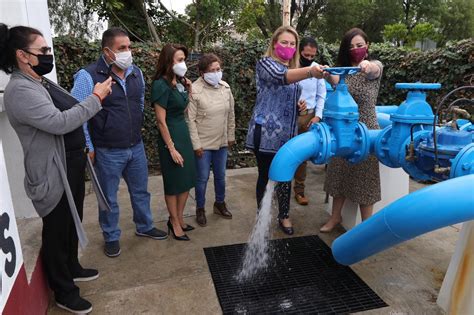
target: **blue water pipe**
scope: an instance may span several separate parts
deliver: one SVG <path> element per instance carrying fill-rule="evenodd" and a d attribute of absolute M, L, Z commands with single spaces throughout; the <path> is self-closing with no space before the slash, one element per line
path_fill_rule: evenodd
<path fill-rule="evenodd" d="M 371 218 L 345 234 L 341 240 L 334 243 L 333 252 L 338 261 L 345 264 L 360 260 L 405 240 L 442 226 L 473 219 L 474 206 L 472 201 L 473 195 L 474 153 L 474 128 L 469 121 L 458 119 L 456 128 L 449 124 L 444 127 L 433 128 L 434 116 L 430 105 L 426 100 L 426 91 L 440 89 L 440 84 L 412 83 L 396 83 L 396 89 L 405 89 L 409 91 L 406 100 L 396 108 L 389 106 L 385 109 L 378 108 L 379 114 L 384 114 L 382 128 L 378 130 L 368 130 L 366 126 L 358 121 L 359 115 L 357 105 L 350 94 L 344 81 L 345 75 L 357 72 L 359 68 L 326 68 L 329 73 L 340 75 L 340 82 L 333 93 L 328 97 L 323 114 L 323 121 L 312 126 L 310 130 L 290 140 L 277 153 L 270 168 L 269 178 L 276 181 L 291 181 L 297 168 L 303 161 L 310 160 L 316 164 L 326 164 L 332 156 L 344 157 L 351 163 L 357 163 L 367 158 L 368 154 L 373 154 L 385 165 L 394 168 L 401 167 L 415 179 L 443 181 L 442 185 L 438 184 L 400 199 L 379 212 Z M 426 221 L 423 226 L 418 227 L 419 223 L 415 214 L 409 214 L 423 209 L 425 215 L 419 216 Z M 400 228 L 393 234 L 392 225 Z M 459 188 L 460 193 L 451 193 Z M 377 236 L 368 232 L 373 230 Z M 373 235 L 366 239 L 364 235 Z M 448 207 L 446 202 L 453 203 Z"/>
<path fill-rule="evenodd" d="M 474 220 L 474 195 L 473 190 L 474 174 L 452 179 L 421 189 L 399 199 L 378 212 L 365 221 L 339 237 L 333 242 L 332 247 L 333 257 L 341 264 L 348 265 L 356 263 L 372 255 L 405 241 L 437 229 L 450 225 L 467 221 Z"/>

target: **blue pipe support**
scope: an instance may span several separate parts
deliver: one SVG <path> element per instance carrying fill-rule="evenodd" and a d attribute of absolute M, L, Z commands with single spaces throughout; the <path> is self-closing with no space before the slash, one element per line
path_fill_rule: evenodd
<path fill-rule="evenodd" d="M 333 255 L 337 262 L 344 265 L 351 265 L 390 247 L 428 232 L 457 223 L 474 220 L 474 198 L 473 189 L 474 175 L 467 175 L 462 177 L 451 179 L 419 190 L 392 203 L 365 221 L 358 225 L 335 240 L 332 245 Z"/>

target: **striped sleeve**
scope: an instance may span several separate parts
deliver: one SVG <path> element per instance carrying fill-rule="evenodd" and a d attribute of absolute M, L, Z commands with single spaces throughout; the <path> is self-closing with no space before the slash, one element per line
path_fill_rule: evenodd
<path fill-rule="evenodd" d="M 139 71 L 141 79 L 143 86 L 141 95 L 140 100 L 140 104 L 142 112 L 144 111 L 145 96 L 146 90 L 146 86 L 143 74 L 143 72 L 137 67 Z"/>
<path fill-rule="evenodd" d="M 82 69 L 74 75 L 74 84 L 71 93 L 77 100 L 81 101 L 85 100 L 88 96 L 92 94 L 94 85 L 92 78 L 86 70 Z M 88 128 L 88 124 L 87 122 L 83 124 L 83 129 L 87 147 L 93 153 L 94 149 Z"/>

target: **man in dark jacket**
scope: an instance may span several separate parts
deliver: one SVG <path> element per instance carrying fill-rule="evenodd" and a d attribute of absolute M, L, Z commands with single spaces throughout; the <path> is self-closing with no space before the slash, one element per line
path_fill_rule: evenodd
<path fill-rule="evenodd" d="M 96 83 L 103 82 L 110 74 L 115 82 L 112 88 L 112 94 L 102 100 L 103 109 L 84 127 L 91 158 L 94 160 L 98 179 L 112 211 L 99 208 L 99 222 L 102 229 L 105 242 L 105 254 L 111 258 L 120 255 L 120 249 L 119 206 L 117 202 L 117 194 L 121 176 L 128 185 L 133 211 L 133 218 L 136 225 L 135 235 L 149 237 L 155 239 L 167 239 L 167 234 L 153 226 L 152 216 L 150 206 L 150 195 L 147 189 L 148 181 L 148 174 L 147 161 L 141 135 L 143 119 L 145 85 L 142 72 L 138 67 L 132 64 L 132 57 L 129 38 L 127 32 L 119 28 L 111 28 L 103 33 L 102 42 L 102 56 L 94 63 L 89 65 L 75 74 L 72 94 L 80 101 L 92 93 L 93 88 Z"/>

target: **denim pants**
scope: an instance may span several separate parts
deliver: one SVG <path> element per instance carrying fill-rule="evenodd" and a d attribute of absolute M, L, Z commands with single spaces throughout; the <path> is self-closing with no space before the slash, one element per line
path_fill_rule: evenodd
<path fill-rule="evenodd" d="M 204 208 L 206 200 L 205 198 L 207 185 L 210 173 L 211 165 L 213 171 L 214 179 L 215 201 L 220 203 L 225 201 L 225 176 L 227 157 L 227 147 L 223 147 L 218 150 L 204 150 L 202 157 L 196 159 L 197 180 L 195 188 L 196 200 L 196 208 Z"/>
<path fill-rule="evenodd" d="M 148 181 L 148 174 L 147 159 L 145 153 L 143 142 L 129 148 L 107 148 L 95 147 L 95 167 L 100 185 L 111 208 L 111 212 L 99 208 L 99 222 L 103 232 L 104 240 L 108 242 L 119 240 L 121 233 L 119 226 L 119 206 L 117 200 L 120 178 L 123 177 L 128 186 L 133 212 L 133 220 L 136 225 L 136 230 L 141 233 L 149 231 L 153 228 L 153 224 L 150 206 L 150 195 L 147 189 Z"/>

